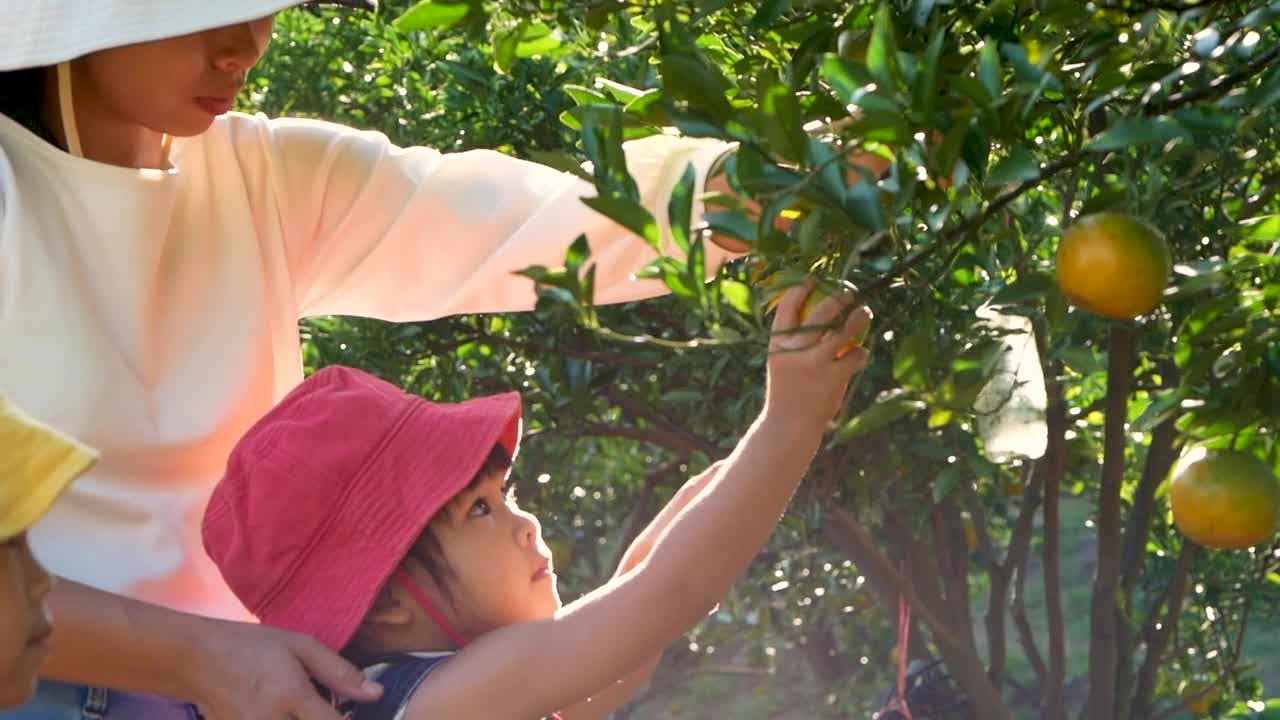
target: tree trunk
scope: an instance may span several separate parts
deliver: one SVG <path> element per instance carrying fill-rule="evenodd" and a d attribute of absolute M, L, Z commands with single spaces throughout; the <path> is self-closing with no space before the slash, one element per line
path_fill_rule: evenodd
<path fill-rule="evenodd" d="M 1060 530 L 1059 509 L 1062 481 L 1065 473 L 1067 417 L 1065 400 L 1059 380 L 1062 370 L 1061 362 L 1053 362 L 1046 382 L 1049 398 L 1046 418 L 1049 436 L 1046 454 L 1043 460 L 1044 504 L 1043 582 L 1045 595 L 1048 642 L 1047 678 L 1044 687 L 1042 713 L 1045 720 L 1066 720 L 1065 693 L 1066 668 L 1065 647 L 1065 625 L 1062 603 L 1060 569 Z"/>
<path fill-rule="evenodd" d="M 1089 720 L 1113 720 L 1116 707 L 1117 633 L 1118 592 L 1121 567 L 1121 489 L 1124 473 L 1127 413 L 1134 360 L 1134 331 L 1128 323 L 1112 322 L 1110 332 L 1107 386 L 1104 454 L 1099 501 L 1097 564 L 1093 586 L 1091 617 L 1091 637 L 1089 653 L 1089 697 L 1083 717 Z"/>

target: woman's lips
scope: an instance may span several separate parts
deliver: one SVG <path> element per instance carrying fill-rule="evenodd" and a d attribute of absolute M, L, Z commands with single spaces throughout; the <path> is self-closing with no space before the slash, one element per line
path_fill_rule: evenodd
<path fill-rule="evenodd" d="M 198 97 L 195 102 L 204 110 L 212 115 L 217 116 L 222 115 L 230 111 L 234 105 L 234 98 L 204 97 Z"/>

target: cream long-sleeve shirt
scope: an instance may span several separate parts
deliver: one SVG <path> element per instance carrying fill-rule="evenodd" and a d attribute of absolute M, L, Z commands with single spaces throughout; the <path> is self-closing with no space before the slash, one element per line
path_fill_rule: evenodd
<path fill-rule="evenodd" d="M 597 302 L 614 302 L 661 294 L 662 286 L 630 276 L 656 254 L 643 241 L 585 206 L 579 198 L 596 194 L 592 186 L 568 174 L 485 150 L 454 154 L 393 146 L 384 136 L 321 122 L 230 114 L 199 136 L 174 143 L 169 171 L 121 168 L 67 155 L 0 114 L 0 391 L 38 418 L 98 448 L 102 461 L 67 493 L 31 534 L 37 555 L 57 574 L 106 590 L 192 612 L 227 618 L 246 617 L 201 547 L 199 527 L 206 500 L 238 435 L 302 379 L 297 320 L 316 314 L 362 315 L 400 321 L 431 319 L 455 313 L 526 310 L 535 302 L 532 282 L 511 272 L 533 264 L 560 265 L 569 242 L 586 232 L 597 264 Z M 657 135 L 626 145 L 628 165 L 660 225 L 673 187 L 691 161 L 702 178 L 726 145 Z M 711 268 L 725 256 L 708 246 Z"/>

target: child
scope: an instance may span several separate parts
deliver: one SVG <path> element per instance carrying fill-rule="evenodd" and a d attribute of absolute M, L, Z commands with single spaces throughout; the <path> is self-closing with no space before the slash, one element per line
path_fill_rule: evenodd
<path fill-rule="evenodd" d="M 354 719 L 541 718 L 561 708 L 565 719 L 602 716 L 624 701 L 651 670 L 660 652 L 712 609 L 767 539 L 804 474 L 852 374 L 866 365 L 864 348 L 837 359 L 841 346 L 865 333 L 872 313 L 862 307 L 839 319 L 848 298 L 832 297 L 817 305 L 801 330 L 800 306 L 811 285 L 788 291 L 778 309 L 763 411 L 728 459 L 688 484 L 632 547 L 617 575 L 598 589 L 562 608 L 538 520 L 518 507 L 504 484 L 520 435 L 520 399 L 514 392 L 455 404 L 433 404 L 357 371 L 334 366 L 314 374 L 255 425 L 237 445 L 203 520 L 204 545 L 234 592 L 264 623 L 310 634 L 364 667 L 386 689 L 379 703 L 345 706 Z"/>
<path fill-rule="evenodd" d="M 48 641 L 52 628 L 45 602 L 52 585 L 51 577 L 33 556 L 27 541 L 27 531 L 45 512 L 71 481 L 88 469 L 96 460 L 96 453 L 72 439 L 27 417 L 0 396 L 0 709 L 12 708 L 25 703 L 34 692 L 37 672 L 48 652 Z"/>

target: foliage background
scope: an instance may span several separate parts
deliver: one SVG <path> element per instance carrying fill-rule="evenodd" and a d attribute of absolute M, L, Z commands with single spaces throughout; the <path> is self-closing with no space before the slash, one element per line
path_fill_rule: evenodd
<path fill-rule="evenodd" d="M 762 401 L 763 345 L 760 279 L 804 270 L 860 285 L 877 311 L 876 364 L 851 392 L 847 411 L 776 537 L 717 613 L 669 652 L 650 691 L 621 717 L 860 717 L 879 708 L 893 682 L 897 589 L 890 572 L 900 562 L 937 621 L 914 624 L 911 659 L 942 656 L 983 717 L 1039 717 L 1049 696 L 1072 715 L 1138 717 L 1178 712 L 1187 691 L 1203 687 L 1215 713 L 1266 714 L 1247 705 L 1280 687 L 1278 546 L 1231 553 L 1196 551 L 1170 525 L 1160 487 L 1168 465 L 1187 441 L 1240 447 L 1277 463 L 1276 417 L 1280 417 L 1280 218 L 1277 213 L 1277 7 L 1245 2 L 827 2 L 823 0 L 608 2 L 565 0 L 420 5 L 399 29 L 393 23 L 411 4 L 390 0 L 376 17 L 301 9 L 279 15 L 273 45 L 240 99 L 243 110 L 322 117 L 448 151 L 485 148 L 555 163 L 591 158 L 605 170 L 622 121 L 630 137 L 664 124 L 744 143 L 751 158 L 729 167 L 735 183 L 764 204 L 767 220 L 756 227 L 727 207 L 712 220 L 757 247 L 708 286 L 680 281 L 682 262 L 656 269 L 677 291 L 667 299 L 591 311 L 571 282 L 529 314 L 451 318 L 399 326 L 348 317 L 305 322 L 307 369 L 335 362 L 360 366 L 432 398 L 451 400 L 515 387 L 525 395 L 527 438 L 518 468 L 521 498 L 573 555 L 560 580 L 569 598 L 608 576 L 623 544 L 688 475 L 727 453 Z M 1179 269 L 1161 310 L 1135 323 L 1110 324 L 1069 307 L 1051 281 L 1053 250 L 1070 219 L 1101 208 L 1130 211 L 1165 229 Z M 1005 338 L 974 313 L 985 304 L 1030 320 L 1047 383 L 1049 452 L 1034 462 L 989 453 L 973 402 L 999 365 Z M 886 180 L 849 184 L 838 158 L 859 143 L 896 161 Z M 1089 712 L 1091 655 L 1104 650 L 1119 661 L 1119 689 Z M 1113 582 L 1115 641 L 1099 642 L 1094 578 Z M 859 120 L 818 142 L 799 129 L 808 120 L 846 116 L 846 105 L 860 109 Z M 787 233 L 771 233 L 772 217 L 790 207 L 804 212 Z M 625 187 L 604 176 L 600 190 L 627 202 Z M 939 647 L 939 625 L 963 638 L 953 649 Z"/>

